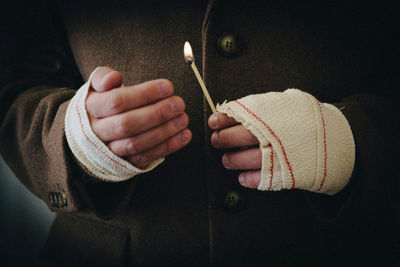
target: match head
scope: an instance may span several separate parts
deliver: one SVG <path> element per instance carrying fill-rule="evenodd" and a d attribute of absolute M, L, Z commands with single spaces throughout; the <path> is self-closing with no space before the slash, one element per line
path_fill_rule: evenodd
<path fill-rule="evenodd" d="M 186 63 L 190 63 L 194 62 L 194 57 L 192 51 L 192 49 L 189 42 L 187 40 L 184 45 L 184 56 Z"/>

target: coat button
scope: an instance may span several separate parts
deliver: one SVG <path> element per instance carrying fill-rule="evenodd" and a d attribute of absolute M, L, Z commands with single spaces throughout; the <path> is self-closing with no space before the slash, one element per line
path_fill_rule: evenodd
<path fill-rule="evenodd" d="M 238 211 L 242 209 L 244 207 L 245 203 L 245 199 L 243 195 L 243 194 L 236 190 L 230 190 L 230 191 L 226 193 L 224 200 L 224 206 L 227 210 L 232 211 Z"/>
<path fill-rule="evenodd" d="M 61 201 L 60 206 L 63 207 L 67 207 L 67 198 L 65 192 L 61 192 Z"/>
<path fill-rule="evenodd" d="M 223 34 L 218 38 L 217 43 L 217 49 L 221 55 L 225 56 L 226 57 L 234 57 L 238 56 L 242 49 L 243 45 L 242 41 L 235 35 L 231 34 Z"/>
<path fill-rule="evenodd" d="M 51 206 L 55 207 L 56 206 L 56 202 L 55 197 L 53 192 L 50 192 L 49 195 L 49 199 Z"/>
<path fill-rule="evenodd" d="M 49 200 L 52 207 L 56 208 L 60 208 L 67 207 L 67 198 L 65 192 L 49 192 Z"/>

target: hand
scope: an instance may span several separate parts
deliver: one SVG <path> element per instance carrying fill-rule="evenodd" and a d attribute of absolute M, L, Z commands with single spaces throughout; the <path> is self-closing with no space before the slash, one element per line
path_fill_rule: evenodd
<path fill-rule="evenodd" d="M 216 113 L 211 115 L 208 121 L 208 124 L 211 129 L 216 131 L 211 135 L 211 142 L 214 147 L 218 149 L 233 148 L 242 148 L 242 150 L 235 152 L 229 152 L 224 154 L 222 158 L 222 162 L 225 168 L 229 170 L 247 170 L 239 175 L 239 181 L 242 186 L 249 188 L 257 188 L 260 182 L 261 177 L 262 155 L 261 149 L 259 147 L 249 148 L 244 147 L 258 145 L 259 143 L 258 139 L 247 129 L 232 118 L 229 117 L 222 113 Z"/>
<path fill-rule="evenodd" d="M 139 168 L 144 169 L 153 161 L 176 151 L 188 144 L 192 137 L 191 131 L 187 128 L 189 122 L 188 115 L 184 112 L 185 104 L 182 98 L 178 96 L 172 96 L 174 88 L 170 81 L 163 79 L 153 80 L 133 86 L 122 87 L 122 74 L 108 67 L 102 67 L 95 72 L 92 78 L 92 86 L 95 91 L 90 91 L 86 100 L 86 106 L 93 131 L 110 149 L 115 154 L 126 159 L 133 165 Z"/>

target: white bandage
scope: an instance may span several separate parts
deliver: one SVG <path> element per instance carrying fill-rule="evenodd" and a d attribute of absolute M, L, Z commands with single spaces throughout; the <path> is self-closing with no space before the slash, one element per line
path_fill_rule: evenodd
<path fill-rule="evenodd" d="M 261 181 L 258 190 L 276 190 L 297 188 L 305 190 L 333 195 L 343 189 L 348 182 L 353 170 L 355 158 L 355 145 L 350 126 L 343 114 L 333 105 L 321 103 L 311 95 L 296 89 L 289 89 L 283 92 L 273 92 L 256 95 L 250 95 L 235 101 L 217 105 L 217 110 L 231 117 L 240 122 L 258 138 L 262 152 L 262 159 Z"/>
<path fill-rule="evenodd" d="M 91 79 L 98 68 L 91 73 L 89 80 L 77 92 L 70 102 L 66 113 L 65 122 L 65 131 L 68 144 L 72 152 L 77 159 L 84 167 L 89 174 L 104 181 L 117 182 L 126 180 L 138 174 L 150 171 L 161 163 L 165 159 L 160 159 L 153 162 L 147 169 L 143 170 L 135 167 L 127 161 L 116 155 L 100 140 L 92 130 L 86 108 L 86 100 L 89 90 L 91 90 Z"/>

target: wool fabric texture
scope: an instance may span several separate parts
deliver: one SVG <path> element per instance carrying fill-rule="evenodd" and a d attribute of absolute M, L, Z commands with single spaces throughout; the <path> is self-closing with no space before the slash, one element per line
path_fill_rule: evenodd
<path fill-rule="evenodd" d="M 134 166 L 127 161 L 113 153 L 94 133 L 90 123 L 86 108 L 86 99 L 88 94 L 91 89 L 91 80 L 98 67 L 91 74 L 89 79 L 77 92 L 69 103 L 65 118 L 65 131 L 68 144 L 73 154 L 79 162 L 90 175 L 104 181 L 115 182 L 123 181 L 129 179 L 138 174 L 150 171 L 160 164 L 165 159 L 161 158 L 151 163 L 147 169 L 140 169 Z"/>
<path fill-rule="evenodd" d="M 278 191 L 284 189 L 291 189 L 295 188 L 332 195 L 343 189 L 349 181 L 353 170 L 355 159 L 355 145 L 350 125 L 340 110 L 331 104 L 321 103 L 313 96 L 297 89 L 289 89 L 283 92 L 271 92 L 263 94 L 250 95 L 231 102 L 225 102 L 221 105 L 217 105 L 217 110 L 228 115 L 241 123 L 258 138 L 262 152 L 262 160 L 261 179 L 258 189 Z"/>

